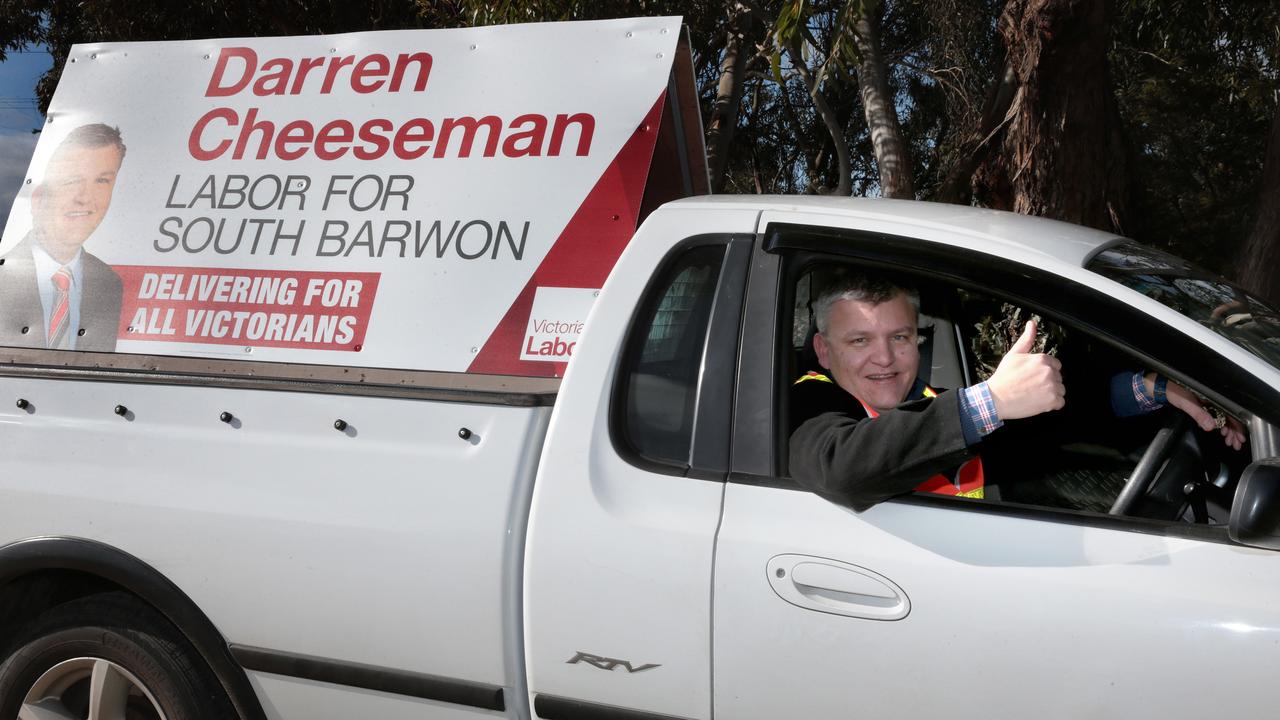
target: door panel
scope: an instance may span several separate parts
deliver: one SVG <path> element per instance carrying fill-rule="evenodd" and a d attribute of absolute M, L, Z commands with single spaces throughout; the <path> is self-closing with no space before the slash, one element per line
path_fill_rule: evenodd
<path fill-rule="evenodd" d="M 537 477 L 530 517 L 524 581 L 526 655 L 529 689 L 536 718 L 615 717 L 711 718 L 711 589 L 715 532 L 720 514 L 729 451 L 728 430 L 737 331 L 748 255 L 743 240 L 711 235 L 695 237 L 670 253 L 672 240 L 713 229 L 744 233 L 754 228 L 755 214 L 711 215 L 670 213 L 650 218 L 601 293 L 558 397 Z M 627 265 L 646 270 L 628 273 Z"/>
<path fill-rule="evenodd" d="M 1225 704 L 1244 717 L 1271 712 L 1269 678 L 1280 657 L 1280 554 L 1225 544 L 889 501 L 859 515 L 800 490 L 729 484 L 717 546 L 714 612 L 714 703 L 718 718 L 848 717 L 1199 717 L 1219 712 Z M 861 618 L 791 603 L 775 591 L 781 555 L 806 556 L 833 568 L 845 563 L 884 580 L 843 588 L 874 595 L 878 588 L 898 588 L 909 601 L 909 611 L 898 620 Z"/>

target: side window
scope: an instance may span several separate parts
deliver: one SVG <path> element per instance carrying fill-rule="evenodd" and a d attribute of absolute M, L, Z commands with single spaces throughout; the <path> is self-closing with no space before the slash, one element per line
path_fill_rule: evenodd
<path fill-rule="evenodd" d="M 1112 512 L 1164 521 L 1221 524 L 1227 519 L 1234 489 L 1250 454 L 1230 451 L 1217 432 L 1205 433 L 1191 426 L 1180 411 L 1169 407 L 1142 415 L 1133 399 L 1132 378 L 1141 371 L 1152 370 L 1130 354 L 1084 332 L 1000 299 L 998 287 L 986 292 L 962 288 L 922 275 L 892 276 L 894 283 L 909 285 L 920 294 L 919 378 L 939 390 L 977 383 L 989 377 L 1030 318 L 1038 321 L 1037 351 L 1054 355 L 1061 361 L 1067 400 L 1065 408 L 1024 420 L 1010 421 L 983 439 L 978 447 L 986 480 L 984 501 L 1102 514 Z M 823 279 L 851 267 L 845 262 L 830 261 L 793 268 L 790 276 L 793 317 L 790 345 L 794 376 L 805 369 L 806 342 L 800 327 L 812 327 L 809 308 L 831 282 Z M 1113 409 L 1113 400 L 1127 392 L 1131 409 Z M 804 419 L 792 417 L 779 425 L 795 428 Z"/>
<path fill-rule="evenodd" d="M 724 245 L 704 245 L 689 249 L 671 261 L 655 278 L 640 306 L 627 342 L 615 398 L 616 438 L 647 460 L 683 467 L 688 465 L 692 441 L 695 406 L 710 318 L 725 251 Z"/>
<path fill-rule="evenodd" d="M 1068 401 L 1063 410 L 1008 424 L 983 441 L 996 480 L 1002 482 L 999 498 L 1006 502 L 1096 513 L 1112 513 L 1160 520 L 1217 525 L 1226 523 L 1239 477 L 1250 458 L 1248 452 L 1233 452 L 1217 432 L 1200 432 L 1181 410 L 1168 406 L 1153 412 L 1141 412 L 1133 386 L 1134 376 L 1152 369 L 1140 360 L 1081 331 L 1066 327 L 1051 316 L 1043 316 L 984 294 L 960 290 L 957 306 L 964 344 L 976 376 L 974 382 L 988 378 L 1029 318 L 1037 321 L 1039 328 L 1036 350 L 1056 356 L 1061 363 Z"/>

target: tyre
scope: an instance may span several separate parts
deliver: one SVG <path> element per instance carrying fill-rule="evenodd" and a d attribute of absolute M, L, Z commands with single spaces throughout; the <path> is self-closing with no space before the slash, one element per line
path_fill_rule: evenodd
<path fill-rule="evenodd" d="M 204 662 L 176 628 L 155 610 L 127 594 L 114 592 L 84 597 L 55 607 L 24 628 L 13 647 L 18 649 L 0 665 L 0 720 L 86 720 L 93 718 L 128 720 L 227 720 L 235 715 Z"/>

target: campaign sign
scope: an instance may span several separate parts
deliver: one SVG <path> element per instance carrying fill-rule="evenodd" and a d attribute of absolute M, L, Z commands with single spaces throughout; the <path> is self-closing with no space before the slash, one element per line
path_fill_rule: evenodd
<path fill-rule="evenodd" d="M 545 362 L 566 362 L 571 358 L 584 325 L 584 321 L 598 291 L 589 289 L 549 287 L 537 287 L 535 294 L 524 342 L 521 351 L 521 359 Z"/>
<path fill-rule="evenodd" d="M 530 375 L 562 373 L 593 298 L 634 230 L 681 23 L 677 17 L 443 30 L 399 31 L 304 37 L 76 45 L 66 64 L 28 174 L 0 241 L 0 345 L 88 351 Z"/>

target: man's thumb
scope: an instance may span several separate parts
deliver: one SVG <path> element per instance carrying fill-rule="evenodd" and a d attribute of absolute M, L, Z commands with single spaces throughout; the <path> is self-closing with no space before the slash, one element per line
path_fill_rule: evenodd
<path fill-rule="evenodd" d="M 1034 346 L 1036 337 L 1036 327 L 1035 322 L 1029 320 L 1022 334 L 1010 349 L 1008 353 L 1027 353 L 1031 352 Z"/>

